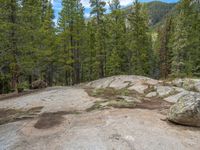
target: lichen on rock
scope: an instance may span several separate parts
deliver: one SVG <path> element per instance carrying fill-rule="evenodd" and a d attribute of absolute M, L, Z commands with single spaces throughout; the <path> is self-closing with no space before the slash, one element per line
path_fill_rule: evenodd
<path fill-rule="evenodd" d="M 169 112 L 168 115 L 168 119 L 173 122 L 184 125 L 192 126 L 196 126 L 200 127 L 200 94 L 198 93 L 190 93 L 181 97 L 176 104 L 171 107 Z"/>

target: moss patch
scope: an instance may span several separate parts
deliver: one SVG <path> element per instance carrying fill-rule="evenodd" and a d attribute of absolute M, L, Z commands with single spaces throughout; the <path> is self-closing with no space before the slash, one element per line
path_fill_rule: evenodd
<path fill-rule="evenodd" d="M 96 89 L 88 88 L 86 89 L 85 89 L 89 96 L 96 97 L 96 98 L 100 98 L 104 99 L 104 101 L 100 101 L 94 102 L 96 103 L 85 111 L 89 112 L 95 110 L 100 110 L 109 108 L 113 107 L 114 108 L 133 108 L 135 107 L 135 103 L 133 102 L 129 102 L 123 99 L 124 98 L 119 98 L 119 96 L 129 96 L 136 97 L 138 96 L 136 92 L 135 91 L 131 91 L 125 88 L 121 89 L 107 88 Z"/>
<path fill-rule="evenodd" d="M 104 101 L 98 101 L 91 107 L 86 110 L 87 111 L 100 110 L 110 108 L 128 108 L 132 109 L 136 108 L 141 109 L 158 110 L 161 111 L 169 109 L 172 104 L 172 103 L 166 101 L 158 97 L 147 98 L 142 94 L 140 94 L 134 91 L 125 89 L 126 88 L 122 89 L 119 90 L 111 88 L 107 88 L 103 89 L 86 89 L 86 92 L 91 96 L 104 99 Z M 151 86 L 144 92 L 146 93 L 151 92 L 156 90 Z M 130 100 L 128 100 L 127 101 L 126 96 L 130 97 Z"/>
<path fill-rule="evenodd" d="M 100 103 L 95 103 L 95 104 L 91 106 L 91 107 L 86 109 L 87 112 L 90 112 L 94 110 L 98 110 L 103 109 L 103 108 Z"/>
<path fill-rule="evenodd" d="M 87 92 L 89 96 L 100 98 L 112 100 L 113 99 L 117 99 L 118 96 L 132 96 L 137 97 L 139 94 L 137 92 L 130 90 L 129 90 L 125 88 L 121 89 L 107 88 L 94 89 L 92 88 L 88 88 L 84 90 Z"/>
<path fill-rule="evenodd" d="M 112 107 L 113 108 L 135 108 L 136 104 L 137 103 L 132 102 L 128 102 L 124 100 L 120 99 L 121 100 L 111 100 L 99 101 L 95 102 L 95 104 L 86 110 L 88 112 L 96 110 L 100 110 L 107 109 Z"/>

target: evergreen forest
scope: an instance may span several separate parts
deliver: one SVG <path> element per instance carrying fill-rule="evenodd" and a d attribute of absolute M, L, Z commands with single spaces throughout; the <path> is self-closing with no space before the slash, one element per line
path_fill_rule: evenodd
<path fill-rule="evenodd" d="M 0 93 L 7 93 L 20 90 L 20 88 L 27 89 L 31 88 L 32 83 L 37 80 L 42 80 L 46 82 L 48 86 L 54 86 L 59 85 L 64 86 L 73 85 L 115 75 L 139 75 L 159 79 L 190 77 L 196 78 L 200 77 L 200 3 L 196 0 L 182 0 L 177 3 L 169 4 L 158 2 L 142 3 L 137 0 L 133 1 L 132 5 L 125 8 L 122 7 L 119 0 L 110 0 L 108 3 L 103 0 L 90 0 L 90 18 L 84 18 L 84 8 L 80 0 L 62 0 L 62 10 L 59 14 L 58 22 L 55 22 L 54 10 L 51 1 L 47 0 L 0 0 Z M 110 9 L 108 14 L 106 9 Z"/>

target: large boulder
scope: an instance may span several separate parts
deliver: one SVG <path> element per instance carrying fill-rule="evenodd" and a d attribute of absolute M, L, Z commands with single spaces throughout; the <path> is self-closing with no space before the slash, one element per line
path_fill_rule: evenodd
<path fill-rule="evenodd" d="M 200 81 L 196 83 L 195 82 L 194 89 L 195 87 L 195 91 L 200 92 Z"/>
<path fill-rule="evenodd" d="M 176 104 L 171 107 L 169 112 L 168 115 L 168 120 L 169 120 L 176 123 L 184 125 L 192 126 L 196 126 L 200 127 L 200 94 L 198 93 L 190 93 L 181 97 Z"/>
<path fill-rule="evenodd" d="M 32 83 L 32 89 L 39 89 L 46 88 L 47 87 L 47 83 L 45 81 L 41 80 L 37 80 L 33 82 Z"/>

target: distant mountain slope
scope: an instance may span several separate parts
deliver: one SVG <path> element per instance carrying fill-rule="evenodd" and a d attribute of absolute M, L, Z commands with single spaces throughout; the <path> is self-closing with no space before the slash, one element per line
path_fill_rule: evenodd
<path fill-rule="evenodd" d="M 162 23 L 167 15 L 173 14 L 173 12 L 175 9 L 175 7 L 177 3 L 167 3 L 159 1 L 151 1 L 153 2 L 143 3 L 142 4 L 146 5 L 146 6 L 150 20 L 150 25 L 154 27 L 158 25 L 162 24 Z M 127 13 L 125 14 L 129 14 L 131 10 L 132 5 L 129 6 L 121 9 L 123 10 Z M 91 18 L 87 18 L 86 21 L 87 22 L 91 20 Z"/>
<path fill-rule="evenodd" d="M 155 25 L 156 24 L 163 20 L 163 18 L 172 11 L 176 4 L 177 3 L 167 3 L 156 1 L 148 3 L 147 2 L 148 13 L 149 13 L 151 25 Z"/>
<path fill-rule="evenodd" d="M 175 8 L 176 4 L 177 3 L 168 3 L 157 1 L 151 1 L 153 2 L 145 3 L 143 4 L 146 5 L 147 9 L 150 19 L 150 24 L 153 26 L 161 22 L 165 17 L 168 14 Z M 132 6 L 127 6 L 129 7 L 124 8 L 125 11 L 129 12 Z"/>

